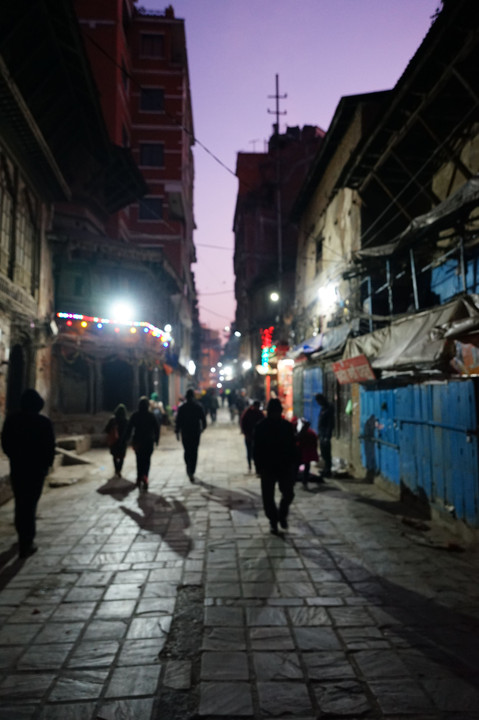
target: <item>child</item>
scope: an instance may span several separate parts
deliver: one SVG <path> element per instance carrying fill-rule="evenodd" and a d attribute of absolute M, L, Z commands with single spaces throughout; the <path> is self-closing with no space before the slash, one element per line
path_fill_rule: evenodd
<path fill-rule="evenodd" d="M 108 422 L 104 430 L 107 435 L 107 441 L 113 460 L 115 475 L 120 478 L 126 451 L 126 443 L 124 437 L 128 422 L 126 408 L 124 404 L 119 404 L 115 409 L 113 415 Z"/>
<path fill-rule="evenodd" d="M 299 464 L 304 466 L 303 478 L 302 480 L 304 488 L 307 488 L 307 484 L 310 474 L 310 465 L 312 461 L 318 461 L 319 459 L 317 448 L 317 434 L 310 427 L 310 422 L 302 418 L 302 425 L 297 437 L 297 443 L 299 458 Z"/>

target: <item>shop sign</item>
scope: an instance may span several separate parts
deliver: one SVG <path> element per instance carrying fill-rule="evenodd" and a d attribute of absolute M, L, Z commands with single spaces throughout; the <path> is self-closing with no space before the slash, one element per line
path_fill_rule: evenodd
<path fill-rule="evenodd" d="M 376 377 L 367 357 L 361 354 L 352 358 L 332 363 L 332 367 L 337 379 L 340 384 L 344 384 L 374 380 Z"/>

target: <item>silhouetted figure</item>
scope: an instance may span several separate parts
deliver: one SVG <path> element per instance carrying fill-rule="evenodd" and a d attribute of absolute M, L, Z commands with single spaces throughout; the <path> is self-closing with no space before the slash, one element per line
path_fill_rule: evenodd
<path fill-rule="evenodd" d="M 249 401 L 245 390 L 244 388 L 240 390 L 240 394 L 236 396 L 236 410 L 238 414 L 239 423 L 241 424 L 241 417 L 244 411 L 249 405 Z"/>
<path fill-rule="evenodd" d="M 55 440 L 53 426 L 48 418 L 40 414 L 45 402 L 35 389 L 26 389 L 21 397 L 20 411 L 12 413 L 6 418 L 1 435 L 2 447 L 10 462 L 10 478 L 15 501 L 15 526 L 18 536 L 20 558 L 26 558 L 38 549 L 34 544 L 36 532 L 36 508 L 42 492 L 45 478 L 54 461 L 55 451 Z"/>
<path fill-rule="evenodd" d="M 186 391 L 186 402 L 179 407 L 176 417 L 175 427 L 175 431 L 178 441 L 180 438 L 180 433 L 184 449 L 184 457 L 188 479 L 193 483 L 195 479 L 194 476 L 196 469 L 200 439 L 201 434 L 207 425 L 205 412 L 201 404 L 195 401 L 195 391 L 191 388 Z"/>
<path fill-rule="evenodd" d="M 126 453 L 126 444 L 125 440 L 128 421 L 126 408 L 124 404 L 119 404 L 115 409 L 104 430 L 107 436 L 107 443 L 113 460 L 115 476 L 121 477 L 121 473 Z"/>
<path fill-rule="evenodd" d="M 132 414 L 128 423 L 125 438 L 126 444 L 133 433 L 132 445 L 136 455 L 137 473 L 137 486 L 144 489 L 148 488 L 148 478 L 150 467 L 152 453 L 155 445 L 158 445 L 160 436 L 160 427 L 154 415 L 149 408 L 149 399 L 145 396 L 140 398 L 137 411 Z"/>
<path fill-rule="evenodd" d="M 217 419 L 217 413 L 219 406 L 219 402 L 214 388 L 211 388 L 208 392 L 210 396 L 209 401 L 209 410 L 212 423 L 215 423 Z"/>
<path fill-rule="evenodd" d="M 247 408 L 243 413 L 240 419 L 240 427 L 245 439 L 245 444 L 247 457 L 248 469 L 251 473 L 253 458 L 253 449 L 254 429 L 258 422 L 264 419 L 264 414 L 260 408 L 260 400 L 255 400 L 252 405 Z"/>
<path fill-rule="evenodd" d="M 321 409 L 318 420 L 318 434 L 321 456 L 324 462 L 324 467 L 320 476 L 320 480 L 331 476 L 332 462 L 331 445 L 331 441 L 334 425 L 334 407 L 321 392 L 314 396 Z"/>
<path fill-rule="evenodd" d="M 319 459 L 317 448 L 318 438 L 317 434 L 311 429 L 309 420 L 303 419 L 301 429 L 297 435 L 296 439 L 298 450 L 299 459 L 299 464 L 304 466 L 302 482 L 305 489 L 310 478 L 310 466 L 311 462 L 320 460 Z"/>
<path fill-rule="evenodd" d="M 254 435 L 254 461 L 261 478 L 261 485 L 263 504 L 265 515 L 269 519 L 271 532 L 276 535 L 278 531 L 278 522 L 283 529 L 288 528 L 287 519 L 290 504 L 294 497 L 294 474 L 296 470 L 297 458 L 297 452 L 293 425 L 282 418 L 282 406 L 279 399 L 275 398 L 269 401 L 267 408 L 267 417 L 255 426 Z M 275 502 L 275 488 L 277 482 L 281 495 L 279 509 Z"/>

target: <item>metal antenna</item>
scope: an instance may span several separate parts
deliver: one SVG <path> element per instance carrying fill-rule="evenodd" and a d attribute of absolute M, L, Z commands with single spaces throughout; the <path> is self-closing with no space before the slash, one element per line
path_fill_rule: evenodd
<path fill-rule="evenodd" d="M 276 108 L 273 110 L 268 109 L 267 113 L 276 115 L 276 122 L 273 126 L 274 132 L 275 134 L 279 134 L 279 121 L 280 115 L 286 115 L 288 111 L 280 111 L 279 100 L 287 98 L 287 94 L 281 95 L 279 93 L 279 76 L 277 73 L 275 77 L 276 85 L 276 90 L 275 95 L 267 97 L 271 99 L 275 99 L 276 103 Z"/>

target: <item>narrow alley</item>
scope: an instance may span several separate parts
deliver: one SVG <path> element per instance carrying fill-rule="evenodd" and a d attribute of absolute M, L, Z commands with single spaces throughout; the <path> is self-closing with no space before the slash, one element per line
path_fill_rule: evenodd
<path fill-rule="evenodd" d="M 181 445 L 167 427 L 153 458 L 149 492 L 140 495 L 135 486 L 134 452 L 128 450 L 123 480 L 113 479 L 111 459 L 106 450 L 91 450 L 84 456 L 92 464 L 58 469 L 55 479 L 78 473 L 78 483 L 46 489 L 39 506 L 37 541 L 40 550 L 28 560 L 17 560 L 12 501 L 0 507 L 0 720 L 162 720 L 268 718 L 311 720 L 318 718 L 405 718 L 412 720 L 479 720 L 479 552 L 440 528 L 415 522 L 397 502 L 374 486 L 346 478 L 303 487 L 298 483 L 287 533 L 273 537 L 262 511 L 259 478 L 248 474 L 242 436 L 225 409 L 220 409 L 217 423 L 203 433 L 195 485 L 186 478 Z"/>

